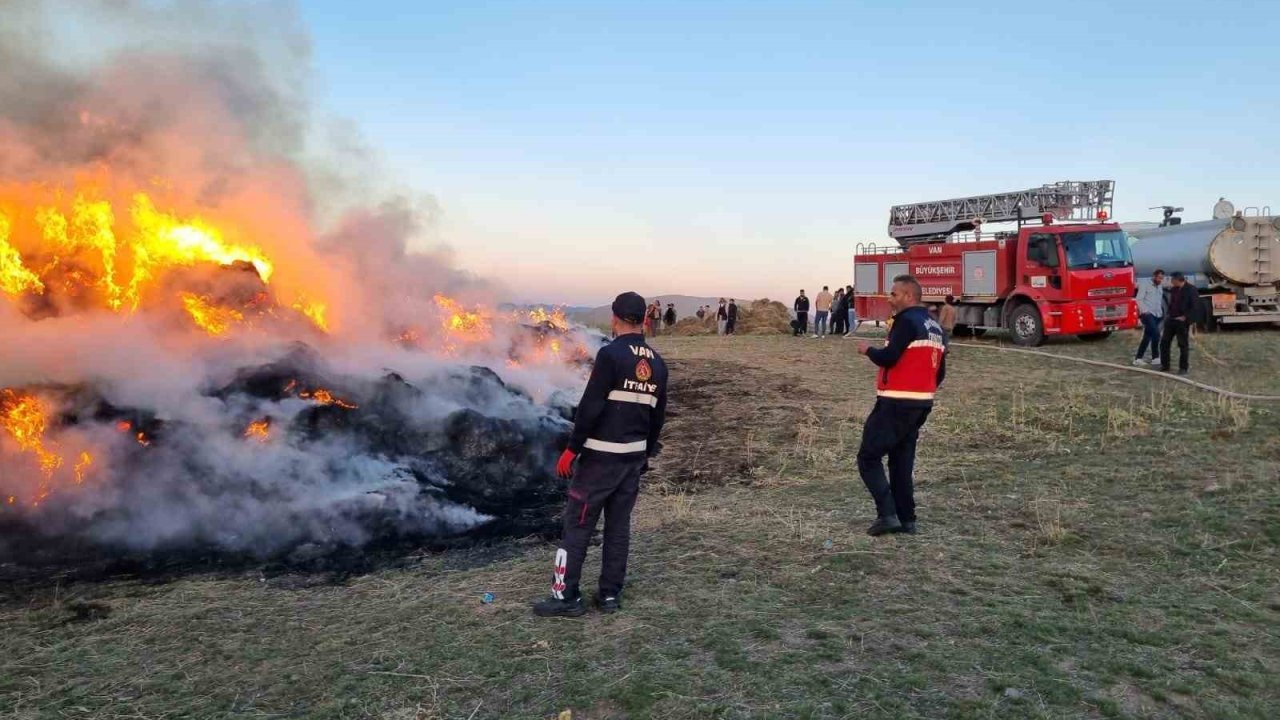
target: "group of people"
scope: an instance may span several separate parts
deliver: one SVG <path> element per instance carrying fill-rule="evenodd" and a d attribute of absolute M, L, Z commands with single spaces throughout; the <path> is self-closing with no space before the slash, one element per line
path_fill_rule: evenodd
<path fill-rule="evenodd" d="M 643 332 L 649 309 L 641 295 L 629 292 L 615 298 L 611 327 L 615 340 L 600 350 L 576 413 L 573 432 L 555 467 L 558 476 L 570 480 L 564 512 L 561 546 L 555 553 L 550 597 L 533 604 L 535 614 L 546 617 L 580 617 L 588 611 L 580 589 L 585 556 L 600 515 L 604 516 L 602 552 L 596 607 L 605 614 L 620 611 L 629 550 L 631 516 L 649 460 L 661 450 L 659 439 L 666 415 L 668 370 L 661 356 L 646 344 Z M 866 532 L 873 536 L 895 533 L 915 534 L 917 529 L 912 475 L 919 432 L 931 412 L 936 391 L 945 378 L 948 338 L 922 301 L 922 288 L 912 275 L 895 277 L 888 302 L 895 315 L 885 344 L 858 343 L 857 350 L 876 365 L 876 402 L 865 422 L 857 460 L 858 471 L 874 503 L 877 517 Z M 731 305 L 722 301 L 716 315 L 728 321 Z M 698 309 L 705 319 L 707 308 Z M 888 458 L 888 476 L 883 462 Z"/>
<path fill-rule="evenodd" d="M 838 288 L 833 295 L 825 285 L 813 301 L 814 318 L 812 338 L 821 338 L 830 334 L 850 338 L 857 329 L 858 323 L 853 300 L 853 285 L 848 285 L 843 288 Z M 802 289 L 792 305 L 795 316 L 792 326 L 794 336 L 803 336 L 809 333 L 809 324 L 810 300 Z"/>
<path fill-rule="evenodd" d="M 677 323 L 677 313 L 673 303 L 668 303 L 664 311 L 660 299 L 647 304 L 643 320 L 643 334 L 648 337 L 654 337 L 662 331 L 671 329 Z"/>
<path fill-rule="evenodd" d="M 726 302 L 725 298 L 720 298 L 717 308 L 713 309 L 708 305 L 700 307 L 696 314 L 699 319 L 705 321 L 714 317 L 718 335 L 734 335 L 738 316 L 738 308 L 735 299 L 731 298 Z"/>
<path fill-rule="evenodd" d="M 707 305 L 700 306 L 695 313 L 699 321 L 708 322 L 715 320 L 718 335 L 734 335 L 739 313 L 739 308 L 734 298 L 720 298 L 717 308 Z M 671 329 L 676 325 L 678 318 L 674 303 L 667 303 L 664 309 L 660 299 L 649 303 L 646 307 L 642 326 L 645 337 L 653 337 Z"/>
<path fill-rule="evenodd" d="M 1163 286 L 1165 275 L 1163 269 L 1156 269 L 1149 281 L 1139 282 L 1136 294 L 1140 321 L 1143 329 L 1143 336 L 1138 347 L 1133 364 L 1138 366 L 1149 365 L 1144 356 L 1149 346 L 1151 354 L 1150 364 L 1165 372 L 1170 372 L 1172 343 L 1176 339 L 1179 350 L 1179 375 L 1186 375 L 1189 371 L 1189 332 L 1200 302 L 1198 293 L 1181 272 L 1174 272 L 1171 277 L 1171 288 L 1167 298 Z"/>

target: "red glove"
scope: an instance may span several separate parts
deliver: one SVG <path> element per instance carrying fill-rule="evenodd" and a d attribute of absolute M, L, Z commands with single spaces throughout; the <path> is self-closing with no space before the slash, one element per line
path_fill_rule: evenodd
<path fill-rule="evenodd" d="M 572 463 L 576 457 L 576 453 L 569 449 L 565 449 L 557 462 L 556 471 L 559 477 L 568 479 L 572 474 Z"/>

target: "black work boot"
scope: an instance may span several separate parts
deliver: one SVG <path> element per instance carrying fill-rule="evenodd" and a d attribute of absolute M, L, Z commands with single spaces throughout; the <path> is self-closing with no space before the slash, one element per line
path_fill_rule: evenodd
<path fill-rule="evenodd" d="M 895 514 L 887 517 L 878 517 L 874 523 L 866 530 L 867 534 L 873 536 L 879 536 L 884 534 L 900 532 L 903 526 Z"/>
<path fill-rule="evenodd" d="M 597 595 L 596 602 L 597 606 L 602 613 L 610 614 L 621 610 L 620 596 L 616 595 Z"/>
<path fill-rule="evenodd" d="M 533 612 L 539 617 L 579 617 L 585 614 L 587 610 L 580 596 L 570 600 L 564 600 L 551 597 L 535 603 L 532 606 Z"/>
<path fill-rule="evenodd" d="M 914 535 L 918 532 L 916 521 L 903 521 L 901 531 L 902 533 Z"/>

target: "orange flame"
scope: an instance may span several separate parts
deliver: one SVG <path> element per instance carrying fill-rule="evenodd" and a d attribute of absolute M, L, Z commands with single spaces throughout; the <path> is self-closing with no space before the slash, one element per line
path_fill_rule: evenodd
<path fill-rule="evenodd" d="M 37 458 L 42 474 L 47 478 L 51 477 L 55 470 L 63 464 L 63 459 L 56 453 L 46 449 L 44 442 L 50 411 L 46 404 L 35 396 L 6 388 L 0 391 L 0 424 L 15 441 L 21 450 L 32 454 Z"/>
<path fill-rule="evenodd" d="M 185 217 L 159 209 L 151 197 L 143 192 L 122 195 L 127 199 L 115 204 L 101 195 L 95 184 L 68 192 L 53 184 L 35 183 L 28 185 L 0 184 L 0 293 L 15 301 L 24 296 L 48 296 L 72 301 L 77 309 L 95 307 L 126 314 L 173 296 L 154 292 L 163 287 L 162 280 L 174 270 L 205 264 L 224 266 L 247 262 L 265 285 L 271 283 L 276 267 L 258 247 L 229 240 L 223 229 L 200 217 Z M 184 308 L 200 328 L 213 335 L 222 335 L 243 321 L 245 310 L 270 313 L 274 304 L 265 292 L 243 307 L 219 307 L 209 298 L 193 291 L 178 294 Z M 330 331 L 327 304 L 320 299 L 298 295 L 292 304 L 280 307 L 294 310 L 324 332 Z"/>
<path fill-rule="evenodd" d="M 257 421 L 251 422 L 244 431 L 244 437 L 256 440 L 261 443 L 265 443 L 269 438 L 270 418 L 264 418 Z"/>
<path fill-rule="evenodd" d="M 327 308 L 325 303 L 309 301 L 304 298 L 294 303 L 292 307 L 309 319 L 317 328 L 326 333 L 330 331 L 330 327 L 327 318 Z"/>
<path fill-rule="evenodd" d="M 467 311 L 455 300 L 444 295 L 438 294 L 432 297 L 437 306 L 442 312 L 442 326 L 447 335 L 451 338 L 471 342 L 481 342 L 490 338 L 492 334 L 491 320 L 480 310 Z"/>
<path fill-rule="evenodd" d="M 45 288 L 42 282 L 37 276 L 24 266 L 20 254 L 9 242 L 11 223 L 4 215 L 0 215 L 0 290 L 11 296 L 17 296 L 27 292 L 43 293 Z"/>
<path fill-rule="evenodd" d="M 359 406 L 337 398 L 329 391 L 325 389 L 318 389 L 312 392 L 303 392 L 299 393 L 299 397 L 305 399 L 309 399 L 323 405 L 335 405 L 347 409 L 355 409 Z"/>
<path fill-rule="evenodd" d="M 185 309 L 196 325 L 211 335 L 216 336 L 224 335 L 234 325 L 244 321 L 243 313 L 232 308 L 219 307 L 211 303 L 207 298 L 188 292 L 181 292 L 180 296 Z"/>
<path fill-rule="evenodd" d="M 74 480 L 77 485 L 82 484 L 84 479 L 85 474 L 93 463 L 93 457 L 87 452 L 81 452 L 79 462 L 75 465 L 74 470 L 75 476 Z"/>
<path fill-rule="evenodd" d="M 533 323 L 539 325 L 545 324 L 559 330 L 569 330 L 569 323 L 562 308 L 556 307 L 549 313 L 545 308 L 537 307 L 529 311 L 527 315 L 529 320 Z"/>
<path fill-rule="evenodd" d="M 185 222 L 171 215 L 158 211 L 149 197 L 141 192 L 133 196 L 132 219 L 139 232 L 134 245 L 136 264 L 131 289 L 135 310 L 137 306 L 135 289 L 140 279 L 145 280 L 156 265 L 193 265 L 200 262 L 212 262 L 229 266 L 238 261 L 250 262 L 264 282 L 269 282 L 274 266 L 256 248 L 239 246 L 225 243 L 219 230 L 196 217 Z"/>
<path fill-rule="evenodd" d="M 38 484 L 31 504 L 36 506 L 51 494 L 55 476 L 66 463 L 56 444 L 47 438 L 52 410 L 44 400 L 28 392 L 5 388 L 0 390 L 0 427 L 17 445 L 20 451 L 35 457 L 39 470 Z M 95 459 L 88 451 L 78 453 L 78 459 L 72 468 L 72 480 L 76 485 L 82 484 Z M 10 495 L 10 504 L 16 504 L 16 496 Z"/>

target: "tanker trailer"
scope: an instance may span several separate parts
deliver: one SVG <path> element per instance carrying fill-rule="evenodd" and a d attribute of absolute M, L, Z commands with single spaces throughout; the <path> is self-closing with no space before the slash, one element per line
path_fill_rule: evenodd
<path fill-rule="evenodd" d="M 1280 279 L 1275 272 L 1280 262 L 1280 216 L 1265 214 L 1221 213 L 1215 207 L 1215 215 L 1230 214 L 1212 220 L 1181 224 L 1177 217 L 1157 227 L 1125 226 L 1130 242 L 1135 271 L 1141 281 L 1149 279 L 1154 269 L 1163 269 L 1167 277 L 1175 271 L 1181 271 L 1199 291 L 1202 303 L 1199 324 L 1202 329 L 1212 330 L 1227 324 L 1280 323 Z"/>

